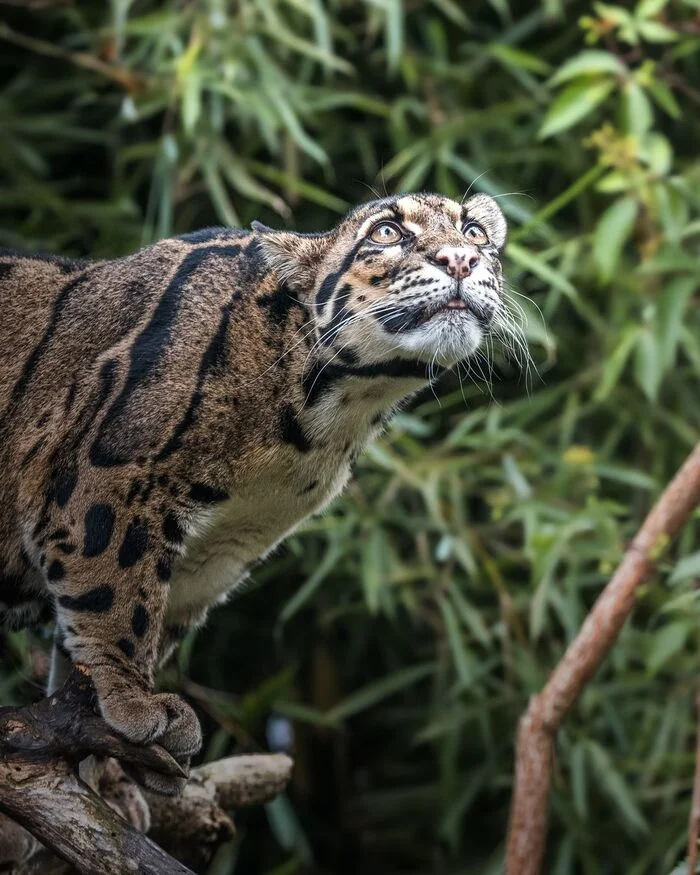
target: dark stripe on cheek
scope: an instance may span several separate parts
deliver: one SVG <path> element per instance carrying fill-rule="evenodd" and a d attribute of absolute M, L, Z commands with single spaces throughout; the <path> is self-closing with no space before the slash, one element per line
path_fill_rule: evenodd
<path fill-rule="evenodd" d="M 395 359 L 385 362 L 381 362 L 369 365 L 345 366 L 317 362 L 304 376 L 302 383 L 302 387 L 306 394 L 306 403 L 311 406 L 318 401 L 336 382 L 348 376 L 356 376 L 368 378 L 384 377 L 401 378 L 415 378 L 427 382 L 426 371 L 427 367 L 425 363 L 399 359 Z M 433 373 L 437 377 L 446 369 L 434 366 Z"/>
<path fill-rule="evenodd" d="M 351 266 L 359 250 L 365 242 L 364 238 L 356 242 L 343 260 L 338 270 L 326 276 L 322 282 L 316 297 L 316 307 L 320 313 L 332 296 L 338 283 L 343 275 Z"/>
<path fill-rule="evenodd" d="M 381 314 L 376 317 L 380 324 L 390 333 L 398 333 L 405 330 L 411 330 L 417 328 L 425 322 L 426 312 L 422 307 L 416 310 L 408 312 L 399 310 L 398 312 L 386 314 Z"/>
<path fill-rule="evenodd" d="M 148 544 L 148 531 L 146 522 L 137 517 L 129 525 L 126 532 L 118 553 L 118 562 L 121 568 L 128 568 L 133 566 L 141 559 L 145 552 Z"/>
<path fill-rule="evenodd" d="M 101 554 L 108 546 L 112 536 L 115 520 L 115 513 L 113 508 L 106 504 L 97 504 L 91 506 L 85 514 L 85 530 L 83 552 L 84 557 L 93 557 Z"/>
<path fill-rule="evenodd" d="M 87 612 L 102 613 L 107 611 L 112 607 L 114 600 L 114 590 L 112 586 L 108 585 L 103 585 L 92 589 L 78 596 L 73 596 L 65 595 L 59 596 L 58 601 L 59 606 L 78 612 Z"/>

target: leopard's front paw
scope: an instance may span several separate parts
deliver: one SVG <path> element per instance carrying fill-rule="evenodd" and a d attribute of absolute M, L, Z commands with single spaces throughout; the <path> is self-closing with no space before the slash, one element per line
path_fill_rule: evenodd
<path fill-rule="evenodd" d="M 151 694 L 141 690 L 130 688 L 126 691 L 123 687 L 99 697 L 101 714 L 109 725 L 131 742 L 146 745 L 156 743 L 162 746 L 184 767 L 188 769 L 190 757 L 200 750 L 202 742 L 201 729 L 195 713 L 185 701 L 175 694 Z M 129 770 L 148 789 L 167 795 L 176 795 L 184 789 L 186 779 L 166 776 L 145 769 Z"/>

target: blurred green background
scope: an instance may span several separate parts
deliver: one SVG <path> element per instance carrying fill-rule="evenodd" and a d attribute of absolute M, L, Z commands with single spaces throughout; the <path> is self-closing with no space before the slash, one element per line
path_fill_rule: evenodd
<path fill-rule="evenodd" d="M 207 733 L 206 757 L 292 745 L 298 768 L 288 795 L 239 820 L 239 838 L 214 861 L 214 875 L 290 875 L 310 873 L 490 875 L 500 870 L 512 779 L 514 730 L 530 694 L 541 688 L 652 502 L 700 435 L 700 1 L 642 0 L 635 6 L 544 0 L 214 0 L 2 1 L 0 18 L 0 245 L 93 256 L 117 256 L 164 236 L 212 224 L 264 223 L 307 230 L 328 228 L 352 205 L 385 191 L 432 190 L 460 198 L 468 186 L 496 195 L 512 226 L 504 261 L 513 299 L 523 307 L 534 368 L 527 374 L 498 350 L 466 380 L 447 378 L 398 417 L 388 434 L 360 460 L 353 485 L 323 518 L 313 520 L 255 574 L 252 584 L 185 645 L 161 681 L 196 702 Z M 700 518 L 696 515 L 640 597 L 634 617 L 558 739 L 547 873 L 669 873 L 682 858 L 694 761 L 694 698 L 700 679 Z M 37 696 L 46 666 L 40 634 L 4 635 L 0 699 L 9 703 Z"/>

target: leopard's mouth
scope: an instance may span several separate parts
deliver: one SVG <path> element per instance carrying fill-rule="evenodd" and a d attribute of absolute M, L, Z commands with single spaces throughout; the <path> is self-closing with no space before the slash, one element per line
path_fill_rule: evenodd
<path fill-rule="evenodd" d="M 467 313 L 470 309 L 467 303 L 463 298 L 455 297 L 447 301 L 443 301 L 426 307 L 422 316 L 420 324 L 424 324 L 441 315 L 449 314 L 461 311 Z"/>

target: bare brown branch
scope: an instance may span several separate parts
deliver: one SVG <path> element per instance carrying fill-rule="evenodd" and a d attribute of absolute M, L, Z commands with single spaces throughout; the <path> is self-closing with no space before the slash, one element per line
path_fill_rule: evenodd
<path fill-rule="evenodd" d="M 533 697 L 520 723 L 517 744 L 515 785 L 507 846 L 506 875 L 539 875 L 544 855 L 553 746 L 555 735 L 584 688 L 611 648 L 634 605 L 638 587 L 649 579 L 669 544 L 700 503 L 700 444 L 698 444 L 650 512 L 614 575 L 596 602 L 576 638 L 569 647 L 541 693 Z"/>

